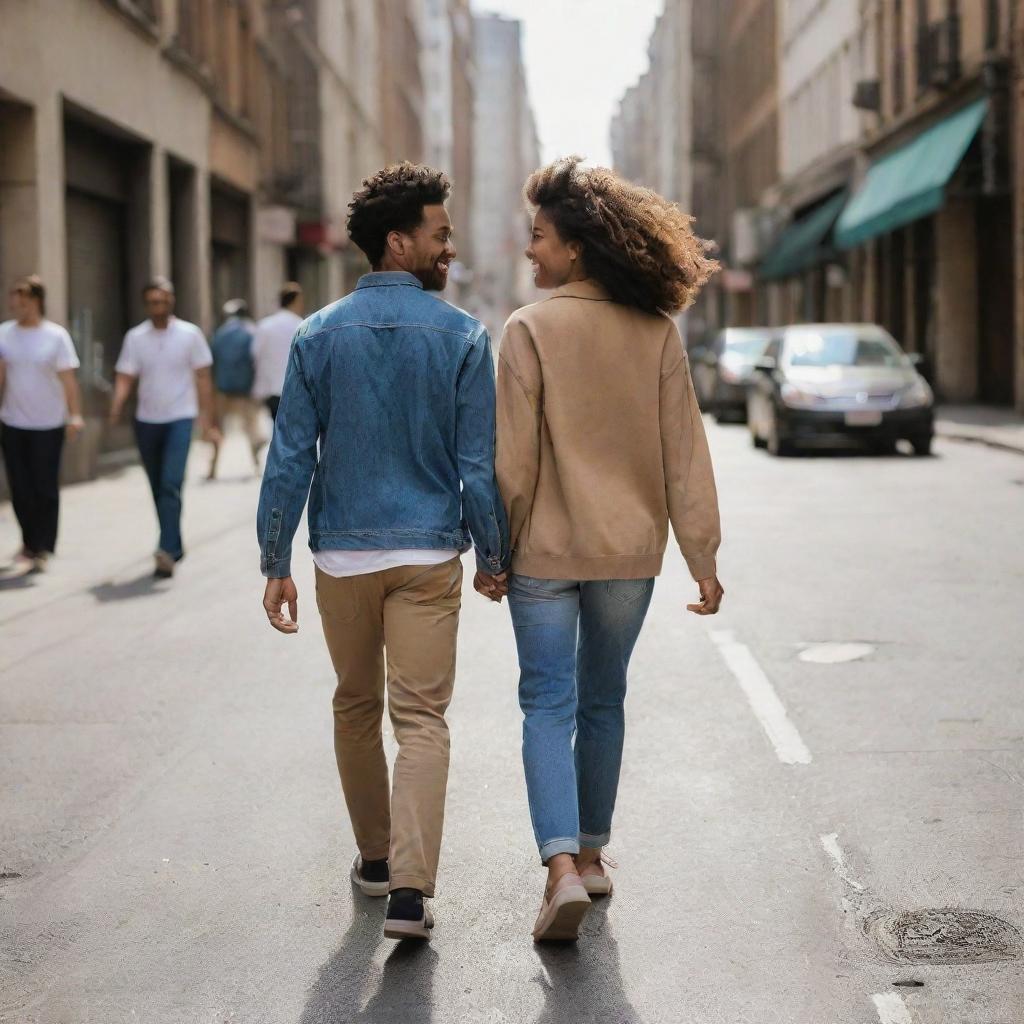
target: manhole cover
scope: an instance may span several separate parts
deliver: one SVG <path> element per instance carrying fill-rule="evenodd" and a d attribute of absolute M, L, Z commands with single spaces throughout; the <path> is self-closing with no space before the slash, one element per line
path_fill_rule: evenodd
<path fill-rule="evenodd" d="M 1019 956 L 1022 949 L 1022 936 L 1014 926 L 994 916 L 980 912 L 953 908 L 941 908 L 910 911 L 875 916 L 865 921 L 865 930 L 877 943 L 887 959 L 902 963 L 941 965 L 965 965 L 1010 960 Z"/>
<path fill-rule="evenodd" d="M 806 662 L 822 664 L 833 664 L 853 661 L 866 657 L 874 652 L 875 648 L 871 644 L 856 642 L 848 643 L 823 643 L 809 644 L 799 653 L 799 660 Z"/>

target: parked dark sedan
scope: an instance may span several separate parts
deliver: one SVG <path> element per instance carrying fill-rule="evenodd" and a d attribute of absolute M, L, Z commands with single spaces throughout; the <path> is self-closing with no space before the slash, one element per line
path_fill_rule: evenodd
<path fill-rule="evenodd" d="M 759 327 L 730 327 L 719 331 L 710 345 L 696 349 L 691 355 L 692 371 L 701 408 L 713 412 L 718 421 L 745 421 L 747 412 L 747 388 L 756 371 L 756 366 L 772 339 L 779 336 L 778 329 Z"/>
<path fill-rule="evenodd" d="M 916 358 L 907 355 L 881 326 L 866 324 L 808 324 L 784 328 L 782 336 L 768 345 L 748 392 L 748 421 L 753 444 L 781 456 L 800 446 L 827 446 L 856 442 L 865 443 L 879 451 L 892 451 L 900 438 L 910 442 L 916 455 L 928 455 L 933 437 L 933 393 L 916 368 Z"/>

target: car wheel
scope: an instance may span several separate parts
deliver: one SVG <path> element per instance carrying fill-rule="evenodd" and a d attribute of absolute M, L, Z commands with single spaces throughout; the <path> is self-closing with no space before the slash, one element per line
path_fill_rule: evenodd
<path fill-rule="evenodd" d="M 895 454 L 896 450 L 896 442 L 891 440 L 874 441 L 871 445 L 871 450 L 873 454 L 885 456 Z"/>
<path fill-rule="evenodd" d="M 915 456 L 929 456 L 931 452 L 933 437 L 931 435 L 922 437 L 910 439 Z"/>
<path fill-rule="evenodd" d="M 794 448 L 791 442 L 780 437 L 777 414 L 773 413 L 769 432 L 766 444 L 767 449 L 772 456 L 783 457 L 793 454 Z"/>

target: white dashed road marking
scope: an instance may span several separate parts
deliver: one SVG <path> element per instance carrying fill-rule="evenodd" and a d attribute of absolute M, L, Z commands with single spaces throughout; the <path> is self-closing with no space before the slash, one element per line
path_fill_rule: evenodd
<path fill-rule="evenodd" d="M 872 997 L 881 1024 L 913 1024 L 909 1010 L 900 995 L 896 993 L 877 994 Z"/>
<path fill-rule="evenodd" d="M 811 764 L 811 754 L 788 716 L 786 710 L 768 678 L 748 647 L 737 640 L 733 630 L 711 630 L 710 635 L 743 691 L 753 711 L 772 744 L 780 761 L 787 764 Z"/>
<path fill-rule="evenodd" d="M 844 852 L 838 843 L 838 833 L 823 834 L 818 838 L 823 848 L 833 862 L 834 869 L 839 878 L 851 887 L 859 891 L 864 891 L 864 887 L 852 874 L 847 866 Z"/>

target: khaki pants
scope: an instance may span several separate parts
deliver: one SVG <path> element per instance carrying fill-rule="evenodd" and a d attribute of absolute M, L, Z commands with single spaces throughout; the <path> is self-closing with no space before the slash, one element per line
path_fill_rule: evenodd
<path fill-rule="evenodd" d="M 458 558 L 433 567 L 409 566 L 338 579 L 316 570 L 317 602 L 337 679 L 333 703 L 335 751 L 343 791 L 360 855 L 366 860 L 390 857 L 391 889 L 409 887 L 433 897 L 441 842 L 449 761 L 449 732 L 444 716 L 452 696 L 463 569 Z M 391 791 L 382 740 L 386 667 L 388 707 L 398 748 Z"/>
<path fill-rule="evenodd" d="M 245 434 L 248 440 L 254 463 L 259 468 L 259 451 L 267 442 L 262 432 L 260 421 L 260 404 L 249 396 L 217 392 L 215 396 L 215 414 L 218 428 L 223 430 L 228 419 L 237 416 L 240 420 Z M 212 454 L 209 475 L 211 479 L 215 477 L 220 450 L 219 445 L 214 445 Z"/>

